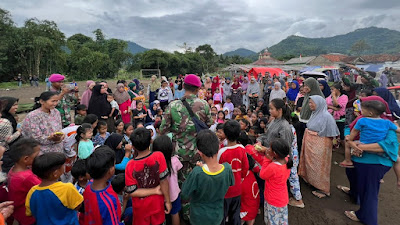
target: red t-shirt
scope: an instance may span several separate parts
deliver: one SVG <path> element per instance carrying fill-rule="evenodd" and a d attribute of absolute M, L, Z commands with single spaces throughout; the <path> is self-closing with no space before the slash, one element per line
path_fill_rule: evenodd
<path fill-rule="evenodd" d="M 246 152 L 253 157 L 253 158 L 259 165 L 260 166 L 262 165 L 265 158 L 265 154 L 262 152 L 257 151 L 253 145 L 247 145 L 245 148 Z"/>
<path fill-rule="evenodd" d="M 130 160 L 126 167 L 125 174 L 125 180 L 128 193 L 132 193 L 138 189 L 143 188 L 154 188 L 160 185 L 160 181 L 166 178 L 169 173 L 164 156 L 161 152 L 152 152 L 147 156 L 142 158 Z M 164 195 L 152 195 L 147 197 L 142 198 L 134 197 L 132 198 L 133 216 L 134 217 L 146 218 L 164 212 Z M 163 223 L 164 218 L 159 218 L 163 220 L 159 224 Z"/>
<path fill-rule="evenodd" d="M 266 202 L 269 204 L 276 207 L 283 207 L 287 205 L 289 201 L 287 186 L 287 181 L 290 175 L 290 169 L 287 168 L 286 164 L 282 165 L 278 164 L 279 163 L 274 162 L 267 158 L 265 158 L 262 167 L 260 174 L 260 178 L 265 179 L 265 189 L 264 194 Z"/>
<path fill-rule="evenodd" d="M 248 171 L 247 175 L 244 179 L 241 185 L 242 189 L 241 198 L 241 204 L 240 211 L 242 216 L 243 214 L 243 218 L 241 215 L 241 219 L 245 221 L 249 221 L 255 219 L 257 215 L 260 204 L 259 187 L 255 177 L 252 171 Z"/>
<path fill-rule="evenodd" d="M 41 183 L 40 179 L 29 169 L 24 171 L 18 172 L 13 172 L 13 167 L 8 174 L 8 187 L 9 193 L 8 193 L 10 201 L 14 201 L 14 211 L 13 215 L 16 220 L 22 225 L 28 225 L 35 223 L 35 218 L 32 216 L 26 216 L 25 211 L 26 211 L 25 204 L 26 197 L 28 193 L 32 187 Z"/>
<path fill-rule="evenodd" d="M 238 144 L 233 146 L 229 146 L 222 148 L 218 151 L 218 160 L 221 164 L 225 162 L 229 163 L 231 165 L 233 174 L 235 179 L 235 184 L 229 188 L 224 198 L 232 198 L 241 195 L 241 188 L 242 178 L 245 178 L 249 169 L 249 165 L 246 153 L 243 145 Z"/>

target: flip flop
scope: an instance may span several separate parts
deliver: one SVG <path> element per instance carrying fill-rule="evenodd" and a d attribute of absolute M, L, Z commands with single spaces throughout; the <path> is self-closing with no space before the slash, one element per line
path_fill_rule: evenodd
<path fill-rule="evenodd" d="M 339 163 L 339 166 L 343 168 L 354 168 L 354 165 L 350 165 L 342 163 Z"/>
<path fill-rule="evenodd" d="M 357 222 L 361 221 L 357 218 L 357 217 L 354 211 L 345 211 L 344 213 L 346 216 L 347 217 L 351 220 Z"/>
<path fill-rule="evenodd" d="M 351 189 L 347 187 L 342 185 L 337 185 L 337 188 L 346 194 L 349 194 L 350 190 Z"/>
<path fill-rule="evenodd" d="M 312 191 L 312 194 L 317 197 L 321 199 L 326 197 L 330 197 L 330 195 L 318 190 L 314 190 L 316 191 Z"/>
<path fill-rule="evenodd" d="M 304 203 L 300 204 L 296 204 L 296 200 L 294 198 L 290 198 L 289 201 L 289 203 L 288 204 L 293 207 L 304 208 L 305 208 L 305 204 Z"/>

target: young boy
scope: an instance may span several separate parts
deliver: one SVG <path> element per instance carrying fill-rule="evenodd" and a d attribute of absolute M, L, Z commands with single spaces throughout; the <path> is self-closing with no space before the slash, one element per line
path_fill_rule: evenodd
<path fill-rule="evenodd" d="M 122 222 L 123 220 L 125 224 L 132 224 L 132 203 L 130 200 L 129 194 L 125 193 L 125 173 L 121 173 L 117 175 L 112 179 L 111 184 L 113 189 L 117 194 L 121 205 L 122 211 L 121 209 L 122 214 L 121 216 Z"/>
<path fill-rule="evenodd" d="M 241 186 L 242 179 L 246 177 L 249 167 L 248 159 L 246 153 L 245 149 L 243 145 L 237 143 L 240 133 L 240 123 L 234 120 L 230 120 L 224 124 L 223 130 L 228 141 L 228 145 L 225 147 L 220 149 L 217 156 L 219 163 L 229 162 L 231 165 L 235 180 L 234 186 L 230 187 L 227 192 L 225 196 L 224 205 L 224 218 L 221 224 L 226 224 L 224 223 L 239 225 L 241 224 L 240 212 Z M 228 221 L 225 219 L 228 218 Z"/>
<path fill-rule="evenodd" d="M 93 178 L 93 183 L 89 184 L 83 193 L 84 199 L 85 214 L 84 221 L 86 225 L 97 224 L 111 224 L 122 225 L 120 218 L 121 212 L 121 208 L 119 200 L 109 181 L 115 172 L 115 152 L 107 146 L 101 146 L 94 151 L 86 160 L 86 165 L 88 173 Z"/>
<path fill-rule="evenodd" d="M 32 169 L 33 173 L 36 175 L 42 180 L 40 184 L 33 187 L 31 189 L 27 195 L 25 204 L 26 208 L 26 216 L 33 216 L 36 220 L 36 224 L 49 224 L 59 225 L 63 224 L 67 225 L 74 224 L 78 225 L 77 211 L 82 204 L 83 198 L 76 189 L 72 183 L 63 183 L 58 181 L 60 177 L 64 172 L 64 164 L 66 160 L 64 153 L 50 152 L 36 157 L 33 162 Z"/>
<path fill-rule="evenodd" d="M 229 187 L 235 184 L 231 166 L 227 163 L 219 164 L 217 157 L 219 146 L 219 141 L 216 135 L 211 130 L 202 130 L 197 134 L 196 141 L 198 152 L 205 164 L 200 163 L 198 164 L 202 167 L 196 166 L 186 179 L 182 186 L 182 199 L 190 199 L 190 223 L 193 225 L 201 225 L 205 224 L 210 225 L 220 225 L 224 217 L 224 197 Z"/>
<path fill-rule="evenodd" d="M 75 125 L 80 125 L 84 122 L 83 121 L 87 114 L 87 109 L 86 105 L 80 104 L 79 104 L 76 109 L 77 115 L 75 117 Z"/>
<path fill-rule="evenodd" d="M 114 98 L 113 94 L 108 93 L 110 94 L 107 95 L 107 100 L 111 105 L 112 110 L 111 111 L 109 117 L 114 117 L 118 115 L 119 111 L 119 107 L 118 103 L 114 100 Z"/>
<path fill-rule="evenodd" d="M 94 146 L 103 145 L 106 140 L 110 135 L 110 134 L 111 133 L 107 132 L 107 128 L 108 130 L 107 123 L 104 121 L 99 121 L 97 127 L 98 131 L 96 135 L 94 136 L 93 140 L 93 144 Z"/>
<path fill-rule="evenodd" d="M 226 137 L 223 130 L 224 124 L 218 124 L 216 127 L 216 134 L 219 140 L 219 148 L 221 148 L 226 147 L 228 143 L 226 139 Z"/>
<path fill-rule="evenodd" d="M 130 138 L 132 142 L 133 149 L 137 152 L 137 156 L 126 165 L 125 175 L 126 191 L 132 198 L 134 225 L 145 224 L 162 224 L 165 219 L 165 214 L 169 214 L 172 207 L 169 195 L 169 187 L 168 180 L 166 179 L 169 174 L 164 156 L 161 152 L 151 152 L 149 148 L 151 140 L 151 135 L 150 131 L 144 128 L 139 128 L 134 131 Z"/>
<path fill-rule="evenodd" d="M 71 172 L 72 175 L 75 180 L 76 181 L 74 185 L 80 194 L 84 194 L 83 193 L 87 185 L 90 178 L 90 177 L 87 172 L 86 167 L 85 160 L 80 159 L 76 161 L 72 167 Z"/>
<path fill-rule="evenodd" d="M 15 163 L 15 165 L 11 169 L 8 174 L 8 191 L 9 200 L 14 202 L 14 212 L 13 217 L 22 225 L 30 225 L 35 223 L 35 218 L 31 216 L 26 216 L 25 200 L 28 193 L 31 188 L 36 185 L 40 184 L 40 179 L 34 174 L 30 168 L 32 165 L 34 158 L 38 155 L 40 151 L 40 147 L 39 142 L 33 139 L 29 138 L 22 138 L 13 144 L 9 151 L 10 157 Z"/>

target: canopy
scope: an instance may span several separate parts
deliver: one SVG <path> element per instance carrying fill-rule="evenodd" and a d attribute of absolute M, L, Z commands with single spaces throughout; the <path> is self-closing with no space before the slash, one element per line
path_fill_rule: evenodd
<path fill-rule="evenodd" d="M 257 79 L 258 79 L 258 74 L 262 73 L 260 74 L 263 76 L 265 76 L 265 73 L 268 72 L 269 72 L 271 77 L 272 77 L 275 75 L 279 77 L 281 74 L 287 76 L 289 76 L 289 74 L 288 74 L 281 69 L 280 68 L 262 67 L 253 67 L 248 73 L 248 77 L 253 77 Z"/>
<path fill-rule="evenodd" d="M 301 76 L 303 76 L 305 78 L 311 77 L 318 78 L 325 78 L 326 80 L 327 76 L 325 73 L 312 71 L 307 71 L 302 73 L 301 72 Z"/>
<path fill-rule="evenodd" d="M 384 69 L 384 65 L 382 64 L 368 64 L 364 65 L 357 65 L 355 66 L 361 69 L 362 67 L 365 71 L 376 72 L 382 71 Z"/>

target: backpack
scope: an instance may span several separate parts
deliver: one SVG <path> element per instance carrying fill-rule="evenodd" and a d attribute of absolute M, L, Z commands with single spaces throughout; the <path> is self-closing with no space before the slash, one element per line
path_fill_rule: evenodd
<path fill-rule="evenodd" d="M 187 101 L 184 99 L 181 100 L 181 101 L 188 111 L 193 122 L 195 126 L 196 132 L 197 133 L 201 131 L 202 130 L 209 129 L 209 127 L 203 121 L 198 118 L 197 117 L 193 112 Z"/>

